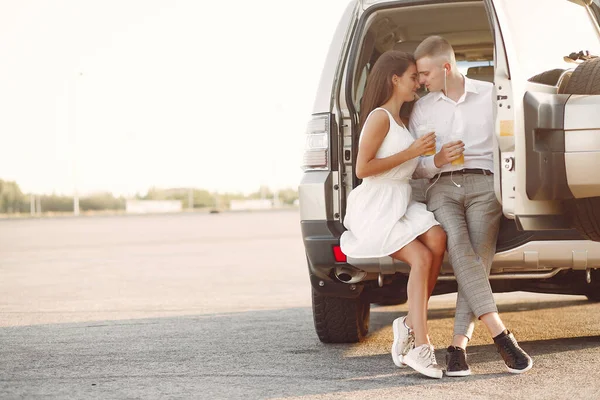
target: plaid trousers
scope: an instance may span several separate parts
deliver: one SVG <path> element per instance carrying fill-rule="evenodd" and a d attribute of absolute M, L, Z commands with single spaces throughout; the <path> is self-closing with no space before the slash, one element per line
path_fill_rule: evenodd
<path fill-rule="evenodd" d="M 489 281 L 489 275 L 496 248 L 496 244 L 501 216 L 501 207 L 496 198 L 494 191 L 494 180 L 492 175 L 466 174 L 456 174 L 452 176 L 442 176 L 427 192 L 427 206 L 447 233 L 448 243 L 447 251 L 458 285 L 458 295 L 455 314 L 454 334 L 471 338 L 476 320 L 484 314 L 498 311 L 495 302 Z"/>

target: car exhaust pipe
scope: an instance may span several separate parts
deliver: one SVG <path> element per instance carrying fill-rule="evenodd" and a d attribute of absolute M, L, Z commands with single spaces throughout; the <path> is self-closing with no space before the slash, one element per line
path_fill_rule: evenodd
<path fill-rule="evenodd" d="M 335 275 L 337 279 L 344 283 L 350 284 L 359 282 L 365 279 L 367 272 L 351 267 L 347 266 L 339 266 L 335 268 Z"/>

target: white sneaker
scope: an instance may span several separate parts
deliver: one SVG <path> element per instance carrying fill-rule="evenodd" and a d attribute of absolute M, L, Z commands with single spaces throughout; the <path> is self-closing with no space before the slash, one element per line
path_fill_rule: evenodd
<path fill-rule="evenodd" d="M 403 361 L 404 356 L 412 349 L 414 348 L 414 333 L 409 329 L 405 323 L 406 319 L 406 316 L 395 319 L 392 324 L 394 337 L 393 344 L 391 350 L 392 357 L 395 365 L 399 367 L 405 367 L 406 365 Z"/>
<path fill-rule="evenodd" d="M 437 364 L 433 346 L 429 344 L 425 344 L 414 348 L 408 352 L 408 354 L 403 357 L 403 361 L 409 366 L 418 372 L 431 378 L 441 379 L 443 374 L 442 368 Z"/>

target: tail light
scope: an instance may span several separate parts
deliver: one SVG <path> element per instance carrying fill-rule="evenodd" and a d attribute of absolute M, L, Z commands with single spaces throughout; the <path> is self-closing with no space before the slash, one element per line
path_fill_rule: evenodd
<path fill-rule="evenodd" d="M 330 136 L 330 114 L 318 114 L 313 116 L 312 120 L 307 124 L 306 137 L 302 163 L 302 169 L 307 170 L 327 170 L 330 166 L 329 152 Z"/>
<path fill-rule="evenodd" d="M 333 248 L 333 252 L 334 258 L 336 262 L 347 262 L 347 257 L 342 251 L 340 246 L 338 245 L 334 245 Z"/>

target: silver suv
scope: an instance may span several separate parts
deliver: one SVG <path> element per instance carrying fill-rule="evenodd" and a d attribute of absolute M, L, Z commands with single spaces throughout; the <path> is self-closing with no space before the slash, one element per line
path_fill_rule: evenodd
<path fill-rule="evenodd" d="M 354 0 L 348 6 L 333 38 L 323 71 L 311 119 L 307 128 L 303 164 L 304 174 L 299 188 L 301 224 L 312 290 L 314 322 L 318 336 L 322 342 L 357 342 L 367 335 L 371 303 L 398 304 L 406 301 L 406 286 L 409 267 L 388 257 L 365 259 L 348 259 L 340 250 L 339 244 L 348 193 L 360 183 L 355 174 L 360 100 L 370 68 L 382 53 L 391 49 L 413 51 L 423 38 L 435 34 L 444 36 L 454 46 L 459 67 L 466 76 L 494 83 L 496 132 L 495 189 L 504 213 L 490 279 L 495 292 L 524 291 L 586 295 L 592 301 L 600 301 L 600 233 L 600 57 L 600 10 L 600 0 Z M 457 291 L 451 266 L 445 261 L 434 295 Z M 423 181 L 413 181 L 414 194 L 423 201 Z M 401 111 L 406 118 L 411 114 L 409 105 Z"/>

